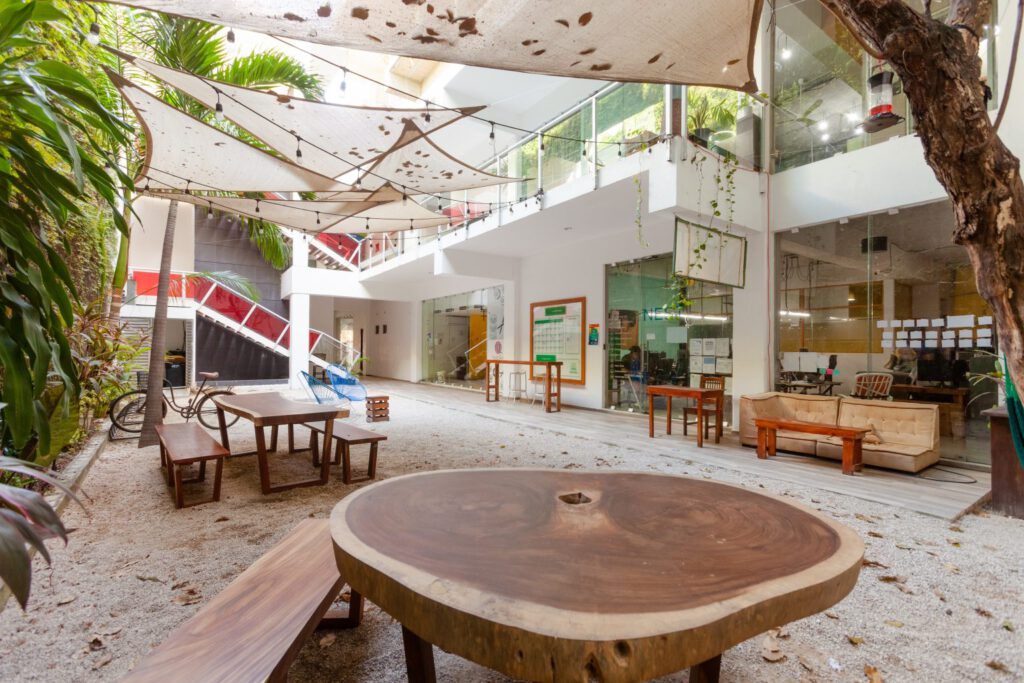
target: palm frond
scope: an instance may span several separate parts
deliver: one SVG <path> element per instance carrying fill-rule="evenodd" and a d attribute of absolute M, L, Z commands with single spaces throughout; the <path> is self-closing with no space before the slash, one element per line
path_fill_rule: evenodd
<path fill-rule="evenodd" d="M 281 229 L 278 225 L 265 221 L 248 218 L 243 220 L 243 224 L 248 232 L 249 238 L 266 262 L 273 267 L 279 270 L 287 268 L 291 260 L 291 248 Z"/>
<path fill-rule="evenodd" d="M 299 91 L 308 99 L 323 99 L 323 90 L 320 76 L 310 72 L 295 59 L 277 51 L 269 51 L 256 53 L 236 59 L 222 66 L 208 76 L 214 79 L 237 85 L 259 89 L 266 89 L 281 85 L 291 87 Z"/>
<path fill-rule="evenodd" d="M 232 271 L 198 271 L 183 275 L 185 280 L 191 283 L 207 280 L 223 286 L 234 291 L 255 302 L 259 302 L 261 298 L 261 293 L 249 279 Z M 171 291 L 171 296 L 180 296 L 181 285 L 172 280 L 171 286 L 172 290 L 178 288 L 178 295 Z"/>

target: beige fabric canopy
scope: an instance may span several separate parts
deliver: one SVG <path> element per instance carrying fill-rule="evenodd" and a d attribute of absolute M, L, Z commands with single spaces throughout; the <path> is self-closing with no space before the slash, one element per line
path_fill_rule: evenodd
<path fill-rule="evenodd" d="M 351 190 L 350 186 L 270 154 L 198 120 L 166 103 L 109 69 L 104 69 L 122 96 L 129 103 L 146 134 L 146 153 L 137 181 L 138 185 L 155 189 L 192 190 L 214 190 L 238 192 L 284 192 L 301 191 L 334 192 Z"/>
<path fill-rule="evenodd" d="M 360 107 L 327 103 L 250 89 L 204 78 L 113 50 L 120 58 L 214 110 L 219 100 L 225 117 L 284 156 L 317 173 L 336 178 L 359 168 L 365 169 L 390 148 L 407 131 L 406 122 L 415 121 L 422 135 L 429 134 L 482 109 L 478 107 L 456 110 L 433 108 L 394 108 Z M 296 149 L 301 149 L 301 159 L 295 156 Z"/>
<path fill-rule="evenodd" d="M 435 213 L 412 200 L 381 203 L 369 201 L 352 201 L 257 199 L 162 192 L 146 192 L 150 196 L 179 201 L 265 221 L 311 233 L 358 233 L 371 232 L 383 232 L 414 228 L 428 228 L 446 224 L 451 220 L 448 216 Z"/>
<path fill-rule="evenodd" d="M 363 188 L 375 189 L 389 183 L 414 193 L 437 194 L 513 182 L 521 182 L 522 178 L 498 176 L 477 169 L 449 155 L 425 136 L 416 123 L 407 120 L 401 136 L 387 153 L 380 156 L 366 168 L 360 177 L 359 183 Z"/>
<path fill-rule="evenodd" d="M 370 3 L 360 0 L 208 0 L 106 0 L 112 2 L 310 42 L 471 65 L 544 74 L 612 80 L 716 85 L 756 92 L 753 53 L 763 0 L 692 0 L 682 1 L 567 0 L 541 3 L 534 0 L 410 0 Z"/>

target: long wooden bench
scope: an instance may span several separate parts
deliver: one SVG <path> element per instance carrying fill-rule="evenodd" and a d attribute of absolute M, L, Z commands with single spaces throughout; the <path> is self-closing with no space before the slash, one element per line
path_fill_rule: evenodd
<path fill-rule="evenodd" d="M 848 427 L 800 421 L 771 418 L 756 418 L 754 422 L 757 429 L 757 450 L 758 458 L 765 459 L 776 454 L 777 429 L 838 437 L 842 439 L 843 444 L 842 461 L 842 474 L 852 475 L 862 469 L 862 449 L 864 436 L 872 430 L 868 429 Z"/>
<path fill-rule="evenodd" d="M 375 479 L 379 442 L 386 440 L 386 436 L 372 431 L 336 421 L 333 428 L 333 439 L 336 443 L 332 460 L 332 464 L 342 464 L 342 481 L 347 484 Z M 367 476 L 356 480 L 352 480 L 350 452 L 350 446 L 369 443 L 370 447 Z M 318 444 L 320 436 L 324 431 L 322 426 L 317 424 L 305 423 L 306 427 L 310 429 L 310 449 L 313 454 L 313 463 L 316 467 L 319 463 L 319 449 Z M 331 448 L 324 443 L 323 451 L 324 457 L 331 458 Z"/>
<path fill-rule="evenodd" d="M 218 442 L 198 423 L 159 424 L 156 428 L 159 441 L 162 468 L 164 468 L 168 486 L 173 488 L 173 495 L 177 509 L 206 503 L 219 501 L 224 457 L 229 456 L 229 451 Z M 200 500 L 185 504 L 183 484 L 205 481 L 206 471 L 206 463 L 211 460 L 215 460 L 215 469 L 212 499 Z M 182 479 L 182 468 L 196 463 L 199 465 L 197 477 Z"/>
<path fill-rule="evenodd" d="M 362 613 L 362 596 L 352 591 L 347 614 L 343 615 L 328 611 L 344 585 L 336 564 L 328 520 L 306 519 L 269 551 L 248 568 L 190 619 L 173 631 L 166 640 L 139 662 L 125 680 L 134 683 L 195 683 L 209 681 L 285 681 L 289 668 L 306 640 L 318 629 L 354 628 L 360 624 Z"/>

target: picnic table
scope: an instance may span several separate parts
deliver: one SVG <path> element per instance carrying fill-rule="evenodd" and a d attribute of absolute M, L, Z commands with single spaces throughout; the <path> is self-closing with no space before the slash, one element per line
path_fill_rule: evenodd
<path fill-rule="evenodd" d="M 224 448 L 230 450 L 230 443 L 226 424 L 225 413 L 232 413 L 252 422 L 255 430 L 256 450 L 242 453 L 232 453 L 231 457 L 256 454 L 258 462 L 262 491 L 264 495 L 303 486 L 326 485 L 329 480 L 330 458 L 322 458 L 319 476 L 280 484 L 272 484 L 270 478 L 268 454 L 277 450 L 278 428 L 283 425 L 288 427 L 288 453 L 298 452 L 294 447 L 293 426 L 307 422 L 324 422 L 325 445 L 331 443 L 334 419 L 348 417 L 349 410 L 335 406 L 290 400 L 277 392 L 232 395 L 216 395 L 212 398 L 217 407 L 221 441 Z M 268 451 L 264 427 L 271 427 L 271 444 Z"/>
<path fill-rule="evenodd" d="M 433 645 L 513 677 L 533 681 L 597 680 L 607 683 L 646 680 L 691 667 L 691 681 L 717 681 L 721 652 L 770 628 L 823 611 L 843 598 L 856 584 L 863 554 L 863 542 L 851 529 L 825 516 L 790 502 L 730 485 L 678 476 L 629 472 L 581 472 L 534 469 L 472 469 L 418 473 L 382 481 L 348 495 L 331 512 L 331 529 L 339 570 L 352 587 L 401 623 L 410 682 L 434 682 Z"/>

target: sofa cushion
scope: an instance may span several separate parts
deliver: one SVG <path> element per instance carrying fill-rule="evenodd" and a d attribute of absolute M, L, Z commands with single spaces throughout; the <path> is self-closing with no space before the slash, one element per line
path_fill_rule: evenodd
<path fill-rule="evenodd" d="M 836 424 L 840 399 L 836 397 L 790 394 L 779 392 L 768 392 L 760 394 L 742 396 L 740 403 L 740 432 L 741 442 L 745 445 L 756 445 L 756 431 L 755 418 L 769 418 L 794 420 L 832 425 Z M 785 450 L 795 450 L 784 445 L 779 441 L 778 448 Z M 800 435 L 801 439 L 808 438 L 814 440 L 813 435 Z M 807 452 L 801 448 L 798 452 Z"/>
<path fill-rule="evenodd" d="M 939 442 L 939 411 L 937 405 L 912 402 L 886 401 L 854 399 L 843 397 L 839 407 L 838 425 L 844 426 L 873 429 L 880 438 L 883 445 L 900 444 L 923 447 L 927 450 L 937 450 Z"/>
<path fill-rule="evenodd" d="M 862 461 L 866 465 L 910 472 L 917 472 L 936 463 L 939 458 L 938 449 L 928 449 L 918 446 L 903 445 L 888 443 L 874 445 L 864 444 L 862 451 Z M 821 457 L 837 460 L 841 460 L 842 454 L 841 439 L 834 437 L 826 437 L 818 442 L 816 454 Z"/>

